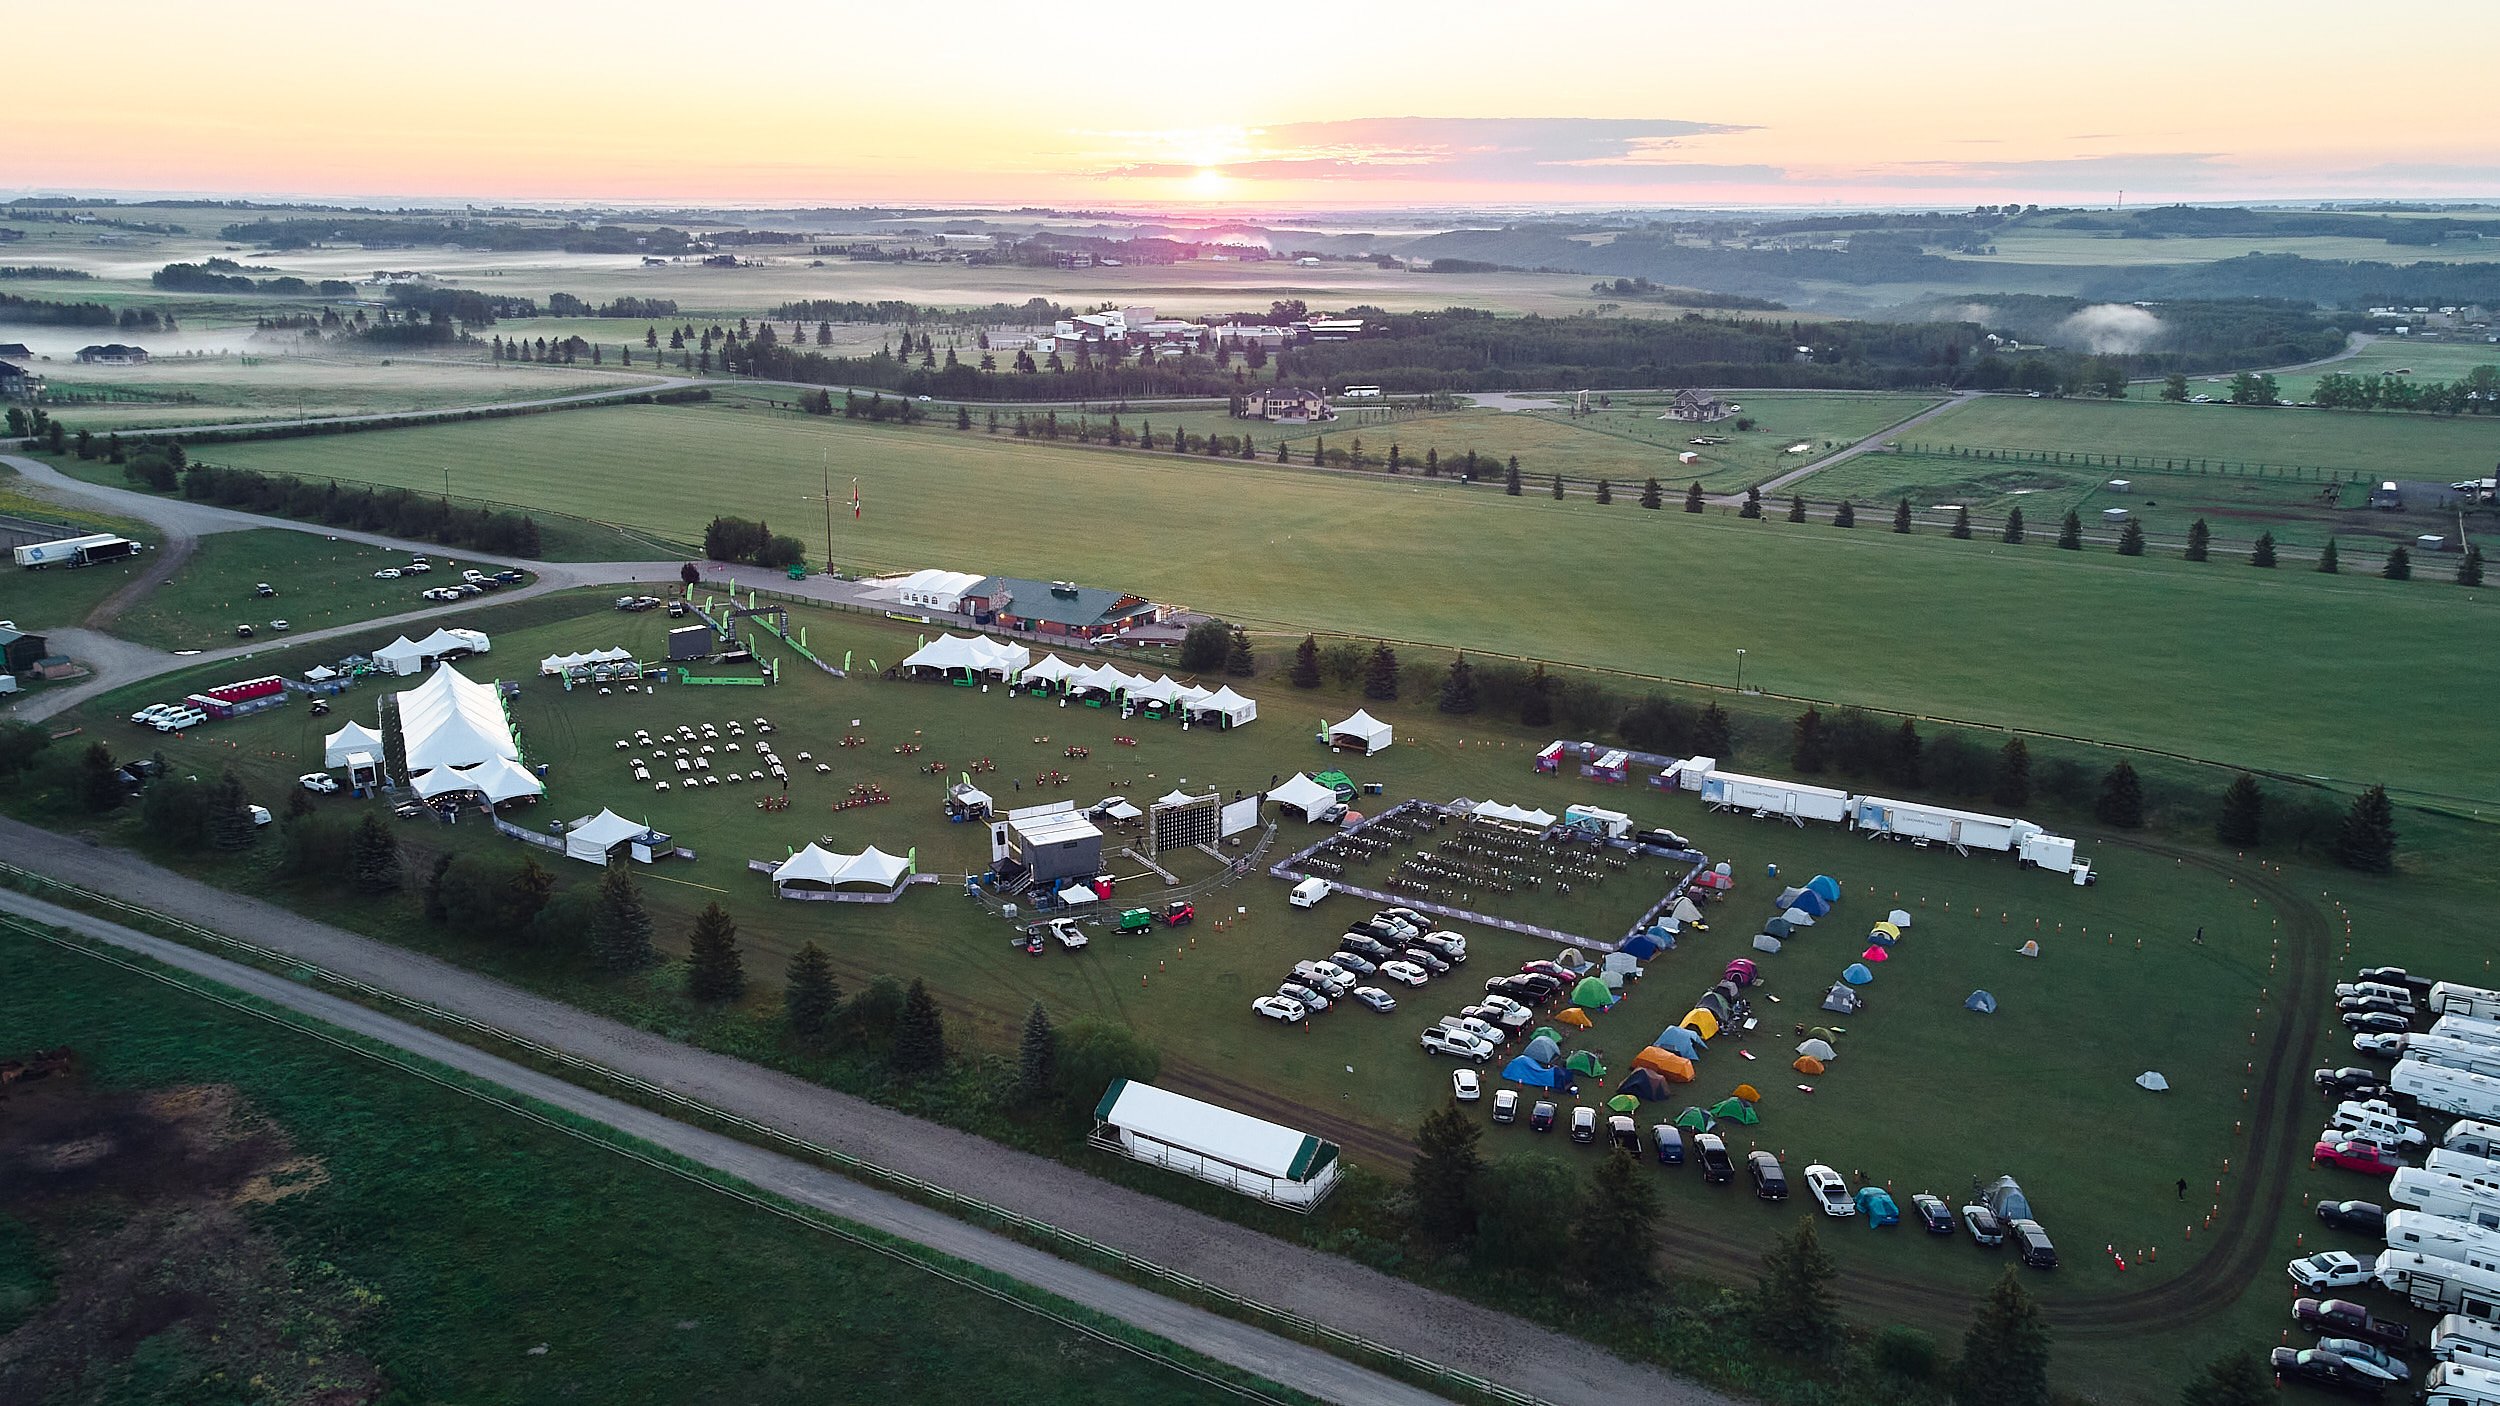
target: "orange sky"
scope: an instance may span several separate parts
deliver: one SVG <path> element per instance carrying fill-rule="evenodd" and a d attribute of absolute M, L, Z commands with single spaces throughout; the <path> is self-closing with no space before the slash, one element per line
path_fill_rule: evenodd
<path fill-rule="evenodd" d="M 1931 0 L 1907 7 L 1797 0 L 1768 11 L 1606 3 L 1553 5 L 1529 26 L 1519 5 L 1348 3 L 1293 17 L 1198 5 L 1155 15 L 979 1 L 934 7 L 742 0 L 707 7 L 566 1 L 36 4 L 9 21 L 12 52 L 75 60 L 15 64 L 0 188 L 568 200 L 1148 204 L 1970 203 L 2375 195 L 2500 196 L 2487 86 L 2370 59 L 2353 45 L 2350 7 L 2280 0 L 2254 22 L 2231 7 L 2141 3 L 2046 8 Z M 2466 33 L 2488 18 L 2486 0 L 2418 0 L 2405 9 L 2407 34 Z"/>

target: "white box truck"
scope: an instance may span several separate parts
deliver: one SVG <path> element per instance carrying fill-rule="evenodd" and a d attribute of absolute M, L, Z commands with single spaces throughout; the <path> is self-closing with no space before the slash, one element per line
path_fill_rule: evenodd
<path fill-rule="evenodd" d="M 2491 1229 L 2500 1229 L 2500 1196 L 2454 1177 L 2431 1173 L 2421 1168 L 2403 1167 L 2396 1172 L 2389 1185 L 2389 1197 L 2395 1203 L 2441 1217 Z"/>
<path fill-rule="evenodd" d="M 2416 1210 L 2396 1210 L 2387 1217 L 2385 1228 L 2386 1244 L 2389 1249 L 2412 1251 L 2435 1258 L 2450 1260 L 2500 1274 L 2500 1231 Z"/>
<path fill-rule="evenodd" d="M 2424 1385 L 2417 1398 L 2425 1406 L 2500 1406 L 2500 1373 L 2477 1364 L 2459 1360 L 2436 1362 L 2424 1380 Z"/>
<path fill-rule="evenodd" d="M 79 566 L 135 555 L 141 548 L 137 542 L 107 532 L 14 547 L 13 552 L 15 564 L 23 568 L 36 569 L 59 565 Z"/>
<path fill-rule="evenodd" d="M 2380 1285 L 2407 1298 L 2417 1308 L 2457 1314 L 2485 1321 L 2500 1321 L 2500 1273 L 2478 1269 L 2458 1262 L 2402 1250 L 2388 1250 L 2379 1256 L 2374 1269 Z"/>
<path fill-rule="evenodd" d="M 2432 985 L 2428 1000 L 2429 1009 L 2436 1015 L 2464 1015 L 2488 1020 L 2500 1018 L 2500 991 L 2453 983 L 2439 982 Z"/>
<path fill-rule="evenodd" d="M 2390 1084 L 2398 1092 L 2414 1098 L 2421 1106 L 2469 1118 L 2500 1122 L 2500 1079 L 2412 1060 L 2400 1060 L 2391 1073 Z"/>
<path fill-rule="evenodd" d="M 1840 790 L 1714 770 L 1704 776 L 1700 789 L 1700 800 L 1715 809 L 1742 810 L 1754 816 L 1786 819 L 1800 826 L 1809 820 L 1840 824 L 1847 817 L 1850 797 Z"/>
<path fill-rule="evenodd" d="M 1627 814 L 1597 807 L 1576 804 L 1567 806 L 1561 820 L 1566 827 L 1607 839 L 1628 839 L 1634 830 L 1633 822 Z"/>

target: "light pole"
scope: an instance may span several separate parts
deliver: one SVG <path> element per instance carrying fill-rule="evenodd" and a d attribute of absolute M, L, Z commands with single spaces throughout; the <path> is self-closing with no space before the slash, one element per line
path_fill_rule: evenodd
<path fill-rule="evenodd" d="M 1736 690 L 1741 696 L 1743 692 L 1742 677 L 1744 662 L 1747 651 L 1741 647 L 1735 650 L 1737 671 L 1736 676 Z"/>

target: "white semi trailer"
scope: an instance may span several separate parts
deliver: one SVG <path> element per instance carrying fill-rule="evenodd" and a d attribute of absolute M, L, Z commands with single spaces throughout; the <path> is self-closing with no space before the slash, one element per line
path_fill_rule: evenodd
<path fill-rule="evenodd" d="M 1809 820 L 1841 824 L 1849 813 L 1850 798 L 1841 790 L 1713 770 L 1703 776 L 1699 790 L 1701 801 L 1715 809 L 1741 810 L 1753 815 L 1786 819 L 1801 826 Z"/>
<path fill-rule="evenodd" d="M 2030 821 L 1883 797 L 1863 796 L 1850 798 L 1849 825 L 1868 834 L 1922 843 L 1943 843 L 1965 853 L 1973 849 L 2014 853 L 2025 866 L 2070 875 L 2077 886 L 2095 883 L 2089 863 L 2075 858 L 2075 842 L 2070 838 L 2054 835 Z"/>

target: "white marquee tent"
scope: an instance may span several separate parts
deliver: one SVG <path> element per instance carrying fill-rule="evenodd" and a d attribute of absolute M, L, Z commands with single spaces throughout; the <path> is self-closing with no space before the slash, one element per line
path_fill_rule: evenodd
<path fill-rule="evenodd" d="M 474 683 L 446 663 L 418 687 L 397 694 L 407 770 L 412 776 L 438 767 L 470 766 L 494 758 L 517 759 L 520 754 L 496 691 L 491 685 Z"/>
<path fill-rule="evenodd" d="M 1181 686 L 1166 675 L 1154 680 L 1139 680 L 1128 687 L 1127 700 L 1133 704 L 1159 703 L 1169 706 L 1180 702 Z"/>
<path fill-rule="evenodd" d="M 565 836 L 566 850 L 569 857 L 604 866 L 617 846 L 631 843 L 634 848 L 633 857 L 644 862 L 650 862 L 652 849 L 666 841 L 666 837 L 650 829 L 647 825 L 618 816 L 611 810 L 603 809 L 598 815 L 577 820 L 568 828 Z"/>
<path fill-rule="evenodd" d="M 632 652 L 621 647 L 611 647 L 587 652 L 554 654 L 541 659 L 540 666 L 542 675 L 556 676 L 575 669 L 601 664 L 625 662 L 634 658 Z"/>
<path fill-rule="evenodd" d="M 1056 685 L 1064 683 L 1080 671 L 1078 666 L 1071 664 L 1054 654 L 1047 654 L 1021 671 L 1023 680 L 1029 682 L 1044 682 Z"/>
<path fill-rule="evenodd" d="M 1356 713 L 1344 721 L 1328 726 L 1327 735 L 1331 746 L 1360 748 L 1367 756 L 1388 749 L 1392 740 L 1392 726 L 1372 717 L 1367 712 L 1359 709 Z"/>
<path fill-rule="evenodd" d="M 1315 822 L 1330 809 L 1339 804 L 1341 799 L 1333 788 L 1317 782 L 1304 773 L 1297 773 L 1294 777 L 1268 792 L 1268 799 L 1283 807 L 1301 812 L 1306 821 Z"/>
<path fill-rule="evenodd" d="M 411 640 L 404 635 L 374 652 L 373 659 L 385 670 L 396 675 L 409 676 L 420 672 L 427 663 L 462 654 L 490 652 L 490 637 L 478 631 L 446 628 L 437 630 L 422 640 Z"/>
<path fill-rule="evenodd" d="M 380 734 L 353 721 L 325 739 L 324 756 L 324 768 L 335 768 L 346 764 L 350 755 L 360 752 L 379 755 L 384 749 L 384 742 Z"/>
<path fill-rule="evenodd" d="M 1192 721 L 1212 721 L 1222 728 L 1229 728 L 1255 720 L 1258 711 L 1255 701 L 1238 693 L 1227 685 L 1185 706 Z"/>
<path fill-rule="evenodd" d="M 498 805 L 515 800 L 542 796 L 546 785 L 538 776 L 510 759 L 496 757 L 463 770 L 473 787 L 483 795 L 489 804 Z"/>
<path fill-rule="evenodd" d="M 777 885 L 804 884 L 828 889 L 856 883 L 892 891 L 913 872 L 912 860 L 887 854 L 872 846 L 857 854 L 842 854 L 811 843 L 775 868 L 772 878 Z"/>
<path fill-rule="evenodd" d="M 1022 645 L 979 637 L 961 637 L 942 633 L 938 638 L 925 644 L 904 660 L 901 667 L 906 671 L 928 669 L 943 672 L 989 673 L 1002 678 L 1026 668 L 1030 662 L 1030 650 Z"/>
<path fill-rule="evenodd" d="M 1067 686 L 1070 690 L 1091 689 L 1113 692 L 1134 687 L 1138 681 L 1108 665 L 1091 665 L 1078 668 L 1067 678 Z"/>
<path fill-rule="evenodd" d="M 1538 809 L 1521 808 L 1497 802 L 1478 802 L 1471 813 L 1476 817 L 1544 828 L 1551 826 L 1556 818 L 1551 813 Z"/>

